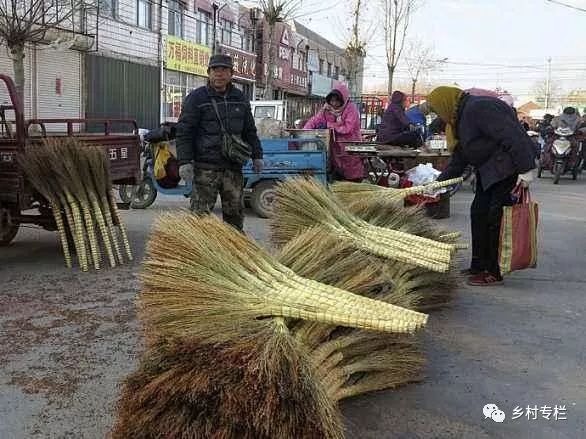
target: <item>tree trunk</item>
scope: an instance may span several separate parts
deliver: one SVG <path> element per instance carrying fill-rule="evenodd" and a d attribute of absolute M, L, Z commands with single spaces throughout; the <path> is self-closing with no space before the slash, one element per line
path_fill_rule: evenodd
<path fill-rule="evenodd" d="M 274 67 L 275 63 L 274 50 L 274 42 L 273 42 L 275 30 L 275 23 L 269 23 L 269 34 L 268 38 L 269 42 L 268 47 L 268 51 L 267 72 L 264 79 L 264 87 L 263 98 L 266 100 L 272 100 L 272 86 Z"/>
<path fill-rule="evenodd" d="M 391 65 L 387 65 L 388 71 L 388 95 L 391 96 L 393 91 L 393 79 L 395 67 Z"/>
<path fill-rule="evenodd" d="M 24 96 L 25 84 L 24 59 L 25 57 L 25 48 L 24 44 L 20 44 L 16 46 L 10 47 L 10 54 L 13 62 L 14 80 L 17 92 L 22 106 L 24 111 L 25 104 L 24 102 L 25 94 Z"/>
<path fill-rule="evenodd" d="M 412 105 L 415 101 L 415 95 L 417 79 L 412 79 L 412 83 L 411 98 L 411 103 Z"/>

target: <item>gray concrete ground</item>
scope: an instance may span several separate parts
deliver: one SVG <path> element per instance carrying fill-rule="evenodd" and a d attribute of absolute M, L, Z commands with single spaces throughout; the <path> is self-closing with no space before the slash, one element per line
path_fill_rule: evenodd
<path fill-rule="evenodd" d="M 536 184 L 533 195 L 541 204 L 539 269 L 516 273 L 506 279 L 506 286 L 487 289 L 463 287 L 451 308 L 431 315 L 425 339 L 429 361 L 424 382 L 347 401 L 342 407 L 347 423 L 348 438 L 585 438 L 586 390 L 584 335 L 586 331 L 585 312 L 584 253 L 586 249 L 586 182 L 565 180 L 557 187 L 547 178 Z M 110 430 L 120 382 L 134 368 L 142 345 L 133 303 L 139 286 L 136 277 L 151 222 L 158 213 L 187 206 L 185 199 L 161 198 L 151 209 L 123 213 L 137 259 L 132 265 L 90 274 L 64 269 L 55 234 L 36 229 L 22 229 L 12 246 L 0 250 L 0 438 L 101 438 Z M 464 189 L 452 201 L 452 217 L 442 223 L 468 234 L 468 207 L 473 193 Z M 565 405 L 565 420 L 544 419 L 540 411 L 538 419 L 512 419 L 515 407 Z M 267 223 L 251 214 L 245 219 L 248 234 L 262 242 L 267 242 Z M 483 405 L 494 402 L 507 416 L 501 424 L 483 417 Z"/>

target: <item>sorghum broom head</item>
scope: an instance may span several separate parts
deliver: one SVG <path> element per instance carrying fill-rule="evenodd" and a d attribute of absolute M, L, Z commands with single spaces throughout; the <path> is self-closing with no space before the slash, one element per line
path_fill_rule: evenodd
<path fill-rule="evenodd" d="M 166 437 L 181 438 L 271 439 L 276 438 L 310 438 L 341 439 L 343 436 L 338 409 L 314 376 L 303 349 L 291 342 L 286 326 L 278 319 L 269 319 L 273 326 L 252 338 L 219 344 L 209 344 L 193 339 L 158 344 L 144 355 L 138 370 L 127 379 L 118 405 L 118 417 L 113 430 L 113 439 Z"/>
<path fill-rule="evenodd" d="M 304 179 L 291 179 L 277 185 L 275 214 L 272 225 L 272 237 L 275 244 L 280 247 L 307 228 L 319 225 L 330 228 L 341 239 L 350 241 L 358 248 L 381 257 L 427 268 L 434 271 L 442 272 L 447 270 L 452 257 L 456 250 L 456 246 L 401 232 L 374 226 L 347 212 L 324 186 L 314 180 Z"/>
<path fill-rule="evenodd" d="M 416 312 L 356 295 L 349 292 L 301 277 L 274 259 L 256 244 L 212 215 L 199 217 L 189 213 L 162 216 L 156 221 L 147 250 L 147 257 L 144 263 L 143 288 L 139 298 L 139 307 L 149 329 L 170 337 L 197 337 L 209 342 L 224 342 L 256 333 L 264 327 L 263 318 L 272 317 L 300 318 L 337 325 L 393 332 L 413 332 L 425 324 L 427 316 Z"/>
<path fill-rule="evenodd" d="M 396 202 L 400 202 L 410 195 L 429 192 L 462 183 L 463 178 L 456 178 L 439 182 L 433 182 L 429 184 L 400 189 L 391 188 L 365 183 L 339 182 L 332 185 L 332 190 L 341 201 L 345 204 L 349 204 L 367 199 L 371 200 L 378 199 Z"/>

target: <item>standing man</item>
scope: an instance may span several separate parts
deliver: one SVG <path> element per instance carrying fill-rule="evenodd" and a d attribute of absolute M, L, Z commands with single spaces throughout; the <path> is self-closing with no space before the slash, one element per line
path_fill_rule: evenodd
<path fill-rule="evenodd" d="M 191 200 L 191 210 L 198 215 L 210 214 L 219 193 L 222 205 L 223 220 L 239 230 L 243 231 L 243 186 L 242 161 L 226 155 L 225 138 L 242 140 L 249 151 L 252 159 L 254 172 L 259 173 L 263 168 L 263 153 L 249 103 L 241 91 L 232 85 L 233 64 L 230 56 L 217 54 L 210 57 L 208 68 L 208 84 L 192 91 L 185 99 L 176 129 L 177 154 L 180 166 L 179 174 L 186 181 L 193 181 L 193 188 Z"/>

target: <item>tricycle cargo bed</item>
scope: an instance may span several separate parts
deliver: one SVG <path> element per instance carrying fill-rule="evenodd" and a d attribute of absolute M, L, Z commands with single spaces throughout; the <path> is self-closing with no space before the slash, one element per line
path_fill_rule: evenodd
<path fill-rule="evenodd" d="M 140 139 L 138 135 L 138 128 L 134 120 L 109 119 L 35 119 L 27 122 L 27 130 L 30 134 L 35 127 L 39 134 L 35 136 L 29 134 L 27 143 L 41 142 L 44 137 L 52 138 L 66 136 L 79 140 L 81 144 L 102 146 L 109 158 L 112 180 L 114 184 L 127 184 L 132 185 L 137 184 L 140 179 Z M 50 129 L 56 126 L 66 129 L 61 133 Z M 116 132 L 112 131 L 115 127 Z"/>

